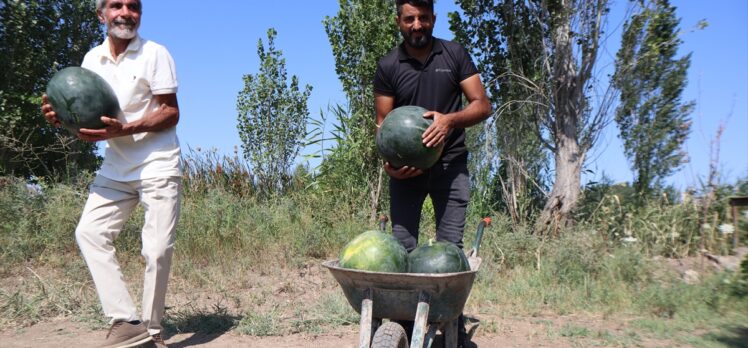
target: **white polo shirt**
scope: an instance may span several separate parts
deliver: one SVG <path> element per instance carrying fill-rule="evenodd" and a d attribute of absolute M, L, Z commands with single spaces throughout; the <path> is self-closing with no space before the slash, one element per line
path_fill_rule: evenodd
<path fill-rule="evenodd" d="M 159 108 L 160 104 L 155 100 L 154 95 L 177 93 L 178 84 L 174 62 L 166 48 L 154 42 L 142 39 L 138 36 L 130 42 L 125 52 L 116 57 L 111 56 L 108 37 L 101 45 L 94 48 L 85 55 L 82 67 L 94 71 L 111 85 L 117 96 L 123 114 L 117 116 L 120 122 L 125 123 L 132 122 L 141 118 L 148 112 Z M 181 176 L 181 152 L 175 126 L 158 132 L 147 132 L 108 139 L 103 163 L 98 174 L 117 181 L 132 181 L 158 177 Z"/>

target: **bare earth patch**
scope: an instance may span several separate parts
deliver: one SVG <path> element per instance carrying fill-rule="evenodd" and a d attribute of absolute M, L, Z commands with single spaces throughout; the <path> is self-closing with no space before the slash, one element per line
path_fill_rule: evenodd
<path fill-rule="evenodd" d="M 197 333 L 177 334 L 167 338 L 167 344 L 173 348 L 190 347 L 295 347 L 338 348 L 356 347 L 358 338 L 357 328 L 347 327 L 320 335 L 294 334 L 283 336 L 260 337 L 241 335 L 231 332 L 209 335 Z M 472 347 L 551 347 L 556 348 L 586 346 L 606 346 L 604 342 L 589 340 L 584 343 L 569 337 L 549 336 L 547 328 L 549 323 L 573 322 L 567 318 L 555 317 L 557 318 L 529 318 L 505 319 L 495 322 L 499 332 L 495 334 L 482 334 L 479 329 L 472 341 Z M 106 334 L 106 330 L 90 330 L 86 325 L 62 319 L 37 324 L 30 327 L 0 333 L 1 347 L 12 348 L 32 347 L 39 348 L 81 347 L 80 348 L 96 347 Z M 673 342 L 658 340 L 643 340 L 636 345 L 642 347 L 657 347 L 674 346 Z M 621 330 L 611 323 L 607 330 Z M 578 322 L 575 325 L 586 325 L 590 323 Z M 440 344 L 434 344 L 434 348 L 442 347 Z"/>

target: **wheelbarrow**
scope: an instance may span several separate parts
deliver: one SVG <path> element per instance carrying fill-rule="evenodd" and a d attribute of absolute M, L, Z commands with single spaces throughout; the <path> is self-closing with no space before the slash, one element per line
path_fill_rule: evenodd
<path fill-rule="evenodd" d="M 341 268 L 337 260 L 324 261 L 322 265 L 328 269 L 340 285 L 349 303 L 361 316 L 360 323 L 359 348 L 408 348 L 408 338 L 403 327 L 395 321 L 415 321 L 409 347 L 413 348 L 430 347 L 436 338 L 437 329 L 443 333 L 445 348 L 457 347 L 458 339 L 458 319 L 469 296 L 473 283 L 482 260 L 477 256 L 484 228 L 490 224 L 490 218 L 485 218 L 479 223 L 472 249 L 467 254 L 471 270 L 462 272 L 436 274 L 375 272 Z M 382 318 L 391 320 L 382 324 Z"/>

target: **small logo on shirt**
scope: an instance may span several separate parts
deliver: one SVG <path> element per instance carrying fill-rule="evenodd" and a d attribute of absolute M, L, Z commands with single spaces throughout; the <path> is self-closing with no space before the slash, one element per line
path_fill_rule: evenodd
<path fill-rule="evenodd" d="M 450 73 L 451 71 L 451 69 L 440 68 L 436 68 L 434 71 L 438 73 L 443 72 Z"/>

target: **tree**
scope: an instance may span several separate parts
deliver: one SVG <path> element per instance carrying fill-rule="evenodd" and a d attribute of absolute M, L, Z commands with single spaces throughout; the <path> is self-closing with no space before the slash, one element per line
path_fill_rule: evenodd
<path fill-rule="evenodd" d="M 80 141 L 65 131 L 56 129 L 48 125 L 43 118 L 39 107 L 47 82 L 56 70 L 64 67 L 80 65 L 84 55 L 102 36 L 102 30 L 96 17 L 94 3 L 88 0 L 37 0 L 33 1 L 2 0 L 0 6 L 0 84 L 0 175 L 37 176 L 53 176 L 74 174 L 82 169 L 94 170 L 99 166 L 100 159 L 95 152 L 97 145 Z"/>
<path fill-rule="evenodd" d="M 540 77 L 543 69 L 542 62 L 536 55 L 542 50 L 542 28 L 532 15 L 528 6 L 524 1 L 505 0 L 501 1 L 487 0 L 457 0 L 463 14 L 456 12 L 450 13 L 450 28 L 455 34 L 455 39 L 470 49 L 478 67 L 490 98 L 497 113 L 493 123 L 487 123 L 471 143 L 480 150 L 471 152 L 472 171 L 479 174 L 472 177 L 478 192 L 487 192 L 480 201 L 488 200 L 486 209 L 502 208 L 509 214 L 515 224 L 525 223 L 534 209 L 542 203 L 544 184 L 544 173 L 549 160 L 538 135 L 536 126 L 539 116 L 546 113 L 535 92 L 524 87 L 526 78 L 536 79 Z"/>
<path fill-rule="evenodd" d="M 301 92 L 297 76 L 293 75 L 288 83 L 285 60 L 282 56 L 282 51 L 275 49 L 274 40 L 277 34 L 276 29 L 270 28 L 267 33 L 267 50 L 263 44 L 262 39 L 258 40 L 257 51 L 260 61 L 260 68 L 258 74 L 248 74 L 243 77 L 245 85 L 243 90 L 239 92 L 237 100 L 238 122 L 237 126 L 242 144 L 244 155 L 251 166 L 257 181 L 258 187 L 263 194 L 281 192 L 289 186 L 291 177 L 289 172 L 303 141 L 307 119 L 309 114 L 307 104 L 312 88 L 308 84 Z"/>
<path fill-rule="evenodd" d="M 600 86 L 594 72 L 602 39 L 603 28 L 608 10 L 608 0 L 544 0 L 532 2 L 537 18 L 542 24 L 544 32 L 543 49 L 540 54 L 544 62 L 544 84 L 538 89 L 548 108 L 548 114 L 542 115 L 540 123 L 548 136 L 544 143 L 554 155 L 555 177 L 552 189 L 540 217 L 536 223 L 536 231 L 555 234 L 560 228 L 574 223 L 573 213 L 581 195 L 581 173 L 587 153 L 609 120 L 608 112 L 615 93 L 611 86 Z"/>
<path fill-rule="evenodd" d="M 478 37 L 478 42 L 483 43 L 495 36 L 496 48 L 503 47 L 507 52 L 507 84 L 514 84 L 517 89 L 503 98 L 501 109 L 513 104 L 532 106 L 525 114 L 534 121 L 535 136 L 554 157 L 554 182 L 540 216 L 536 222 L 536 230 L 541 233 L 557 233 L 560 228 L 574 223 L 573 213 L 581 194 L 581 174 L 586 154 L 609 119 L 608 110 L 615 93 L 611 86 L 599 85 L 593 69 L 597 61 L 603 27 L 608 10 L 607 0 L 572 0 L 480 1 L 464 1 L 463 8 L 470 9 L 479 4 L 492 13 L 498 13 L 497 18 L 482 24 L 483 28 L 475 27 L 476 33 L 485 33 Z M 504 76 L 499 69 L 497 76 Z M 501 132 L 511 132 L 505 128 Z"/>
<path fill-rule="evenodd" d="M 361 197 L 368 203 L 365 209 L 369 210 L 371 219 L 376 216 L 381 198 L 383 176 L 382 163 L 376 151 L 375 142 L 375 114 L 372 82 L 378 60 L 396 45 L 399 39 L 399 32 L 395 23 L 396 9 L 393 0 L 340 0 L 340 9 L 335 17 L 326 17 L 323 22 L 335 58 L 336 72 L 346 94 L 348 105 L 348 109 L 338 108 L 332 110 L 338 119 L 337 131 L 334 135 L 338 140 L 337 146 L 321 165 L 322 181 L 327 187 L 352 189 L 358 192 L 349 192 L 348 198 L 359 202 Z"/>
<path fill-rule="evenodd" d="M 621 47 L 617 54 L 614 84 L 621 92 L 615 119 L 618 126 L 626 155 L 635 173 L 634 187 L 640 198 L 646 198 L 656 189 L 661 188 L 662 180 L 671 174 L 682 164 L 685 157 L 682 147 L 690 131 L 689 115 L 693 109 L 693 102 L 682 102 L 681 96 L 686 84 L 687 71 L 690 64 L 690 53 L 676 60 L 675 56 L 682 41 L 678 38 L 678 26 L 680 21 L 676 16 L 674 7 L 670 5 L 668 0 L 654 0 L 645 4 L 642 0 L 640 11 L 625 23 Z"/>

